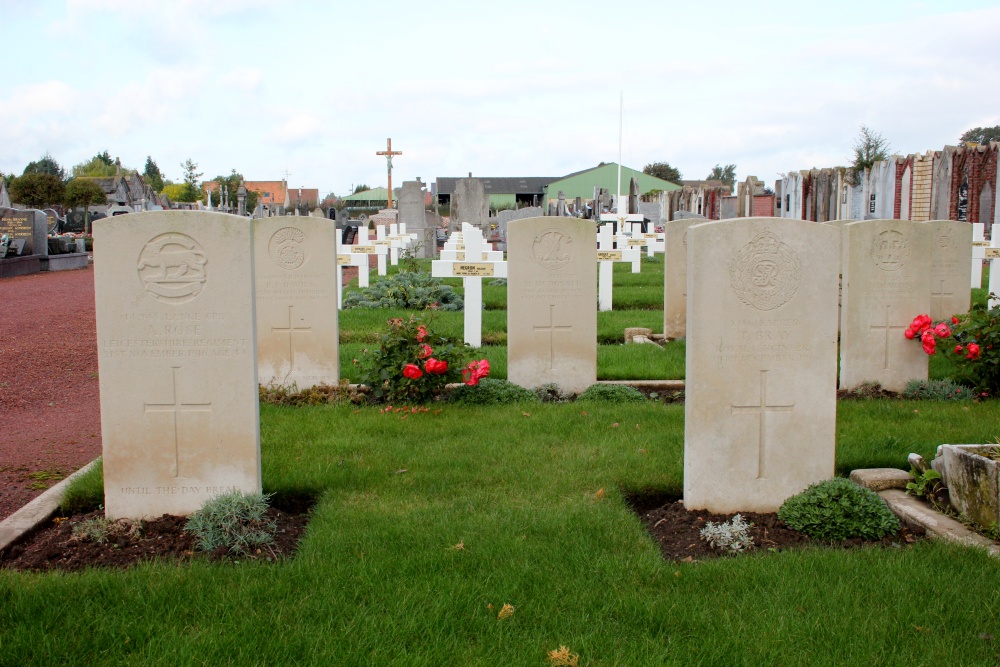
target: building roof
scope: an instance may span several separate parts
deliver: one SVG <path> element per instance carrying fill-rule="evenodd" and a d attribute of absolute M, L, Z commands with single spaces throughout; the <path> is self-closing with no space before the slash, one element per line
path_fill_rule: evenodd
<path fill-rule="evenodd" d="M 473 177 L 483 181 L 485 195 L 511 194 L 538 195 L 543 195 L 545 185 L 558 179 L 560 177 Z M 454 193 L 457 181 L 464 177 L 437 177 L 437 194 L 442 195 L 450 195 Z"/>
<path fill-rule="evenodd" d="M 618 190 L 616 183 L 618 166 L 616 162 L 606 164 L 573 173 L 547 184 L 545 190 L 547 199 L 555 199 L 559 191 L 563 191 L 568 201 L 579 197 L 583 199 L 593 199 L 595 186 L 606 189 L 612 194 L 616 194 Z M 681 186 L 627 167 L 622 166 L 621 173 L 620 191 L 623 196 L 628 194 L 631 177 L 638 177 L 640 194 L 645 194 L 653 190 L 667 191 L 680 189 Z"/>
<path fill-rule="evenodd" d="M 286 185 L 286 181 L 245 181 L 244 184 L 248 191 L 257 192 L 263 204 L 268 206 L 275 205 L 283 205 L 285 200 Z"/>
<path fill-rule="evenodd" d="M 287 188 L 287 198 L 290 206 L 294 207 L 301 203 L 310 204 L 314 206 L 318 205 L 320 197 L 318 188 Z"/>
<path fill-rule="evenodd" d="M 377 187 L 367 190 L 365 190 L 343 197 L 342 200 L 351 202 L 372 201 L 376 201 L 388 202 L 388 190 L 384 187 Z"/>

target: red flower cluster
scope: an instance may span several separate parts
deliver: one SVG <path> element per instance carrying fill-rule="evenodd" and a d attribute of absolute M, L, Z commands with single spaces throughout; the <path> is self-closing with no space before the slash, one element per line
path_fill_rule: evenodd
<path fill-rule="evenodd" d="M 416 338 L 418 342 L 423 343 L 429 335 L 427 330 L 424 325 L 419 325 L 417 329 L 417 336 Z"/>
<path fill-rule="evenodd" d="M 446 361 L 440 360 L 430 357 L 425 361 L 424 367 L 427 372 L 431 374 L 438 374 L 438 375 L 446 373 L 448 369 L 448 365 Z"/>
<path fill-rule="evenodd" d="M 422 342 L 428 337 L 428 330 L 422 325 L 418 326 L 416 340 L 422 344 L 417 355 L 418 360 L 425 360 L 422 370 L 419 365 L 412 363 L 405 364 L 403 368 L 403 376 L 409 379 L 418 379 L 423 376 L 424 372 L 429 374 L 440 375 L 446 373 L 448 369 L 448 363 L 443 360 L 436 359 L 432 356 L 433 352 L 433 347 Z"/>
<path fill-rule="evenodd" d="M 926 314 L 920 314 L 914 318 L 909 327 L 904 331 L 904 335 L 909 341 L 919 336 L 924 352 L 929 355 L 935 354 L 936 348 L 937 338 L 946 338 L 951 336 L 951 331 L 944 321 L 933 327 L 933 322 L 930 316 Z M 952 320 L 953 324 L 957 324 L 957 318 L 953 317 Z"/>
<path fill-rule="evenodd" d="M 961 354 L 965 351 L 965 358 L 969 360 L 974 360 L 978 359 L 981 351 L 980 347 L 977 343 L 973 342 L 965 346 L 964 351 L 962 345 L 957 345 L 954 350 L 955 354 Z"/>
<path fill-rule="evenodd" d="M 487 377 L 489 373 L 490 367 L 489 363 L 487 359 L 470 362 L 466 368 L 462 372 L 463 382 L 469 386 L 476 386 L 480 379 Z"/>

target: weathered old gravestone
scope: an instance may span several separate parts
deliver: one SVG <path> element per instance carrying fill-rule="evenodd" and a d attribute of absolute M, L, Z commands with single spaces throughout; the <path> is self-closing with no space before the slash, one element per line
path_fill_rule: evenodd
<path fill-rule="evenodd" d="M 334 385 L 339 381 L 336 246 L 337 229 L 327 219 L 309 216 L 297 219 L 291 224 L 281 218 L 265 218 L 254 221 L 254 233 L 257 337 L 258 341 L 258 376 L 261 384 L 291 386 L 303 389 L 320 384 Z"/>
<path fill-rule="evenodd" d="M 685 413 L 684 504 L 689 509 L 706 509 L 718 513 L 775 511 L 788 496 L 833 475 L 836 416 L 838 230 L 814 223 L 782 218 L 746 218 L 691 226 L 688 236 L 688 292 Z"/>
<path fill-rule="evenodd" d="M 597 266 L 596 237 L 593 222 L 569 217 L 537 217 L 510 222 L 508 229 L 508 380 L 529 389 L 553 382 L 567 392 L 581 392 L 596 381 L 596 270 Z"/>
<path fill-rule="evenodd" d="M 213 212 L 173 211 L 111 217 L 94 223 L 94 237 L 103 257 L 94 264 L 106 515 L 110 518 L 155 517 L 165 513 L 183 515 L 196 511 L 207 499 L 232 490 L 260 492 L 261 481 L 255 327 L 252 222 L 246 218 Z"/>
<path fill-rule="evenodd" d="M 702 217 L 690 218 L 686 217 L 666 222 L 665 228 L 664 310 L 664 333 L 667 338 L 678 338 L 686 335 L 687 288 L 687 261 L 689 228 L 693 225 L 704 223 L 706 219 Z"/>
<path fill-rule="evenodd" d="M 424 185 L 419 179 L 415 181 L 404 181 L 398 200 L 398 221 L 411 233 L 416 233 L 418 237 L 413 250 L 414 256 L 418 258 L 433 258 L 436 250 L 435 233 L 433 226 L 428 226 L 425 211 L 425 192 Z"/>
<path fill-rule="evenodd" d="M 489 199 L 485 192 L 484 184 L 481 178 L 463 178 L 456 181 L 454 191 L 451 197 L 451 211 L 449 231 L 460 231 L 462 222 L 467 222 L 485 231 L 489 229 Z"/>
<path fill-rule="evenodd" d="M 930 316 L 935 320 L 943 320 L 952 316 L 968 312 L 971 304 L 971 294 L 968 284 L 968 268 L 972 254 L 973 227 L 969 223 L 946 220 L 936 220 L 925 223 L 931 227 L 931 235 Z"/>
<path fill-rule="evenodd" d="M 929 313 L 932 228 L 929 224 L 898 220 L 868 220 L 843 226 L 843 242 L 840 388 L 853 388 L 866 381 L 878 381 L 884 389 L 901 392 L 910 379 L 927 379 L 928 358 L 918 342 L 905 339 L 903 333 L 916 315 Z"/>

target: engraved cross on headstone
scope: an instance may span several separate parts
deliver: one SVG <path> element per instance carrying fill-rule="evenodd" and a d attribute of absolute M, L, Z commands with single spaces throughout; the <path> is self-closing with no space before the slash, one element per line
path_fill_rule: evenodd
<path fill-rule="evenodd" d="M 178 418 L 181 412 L 206 412 L 211 413 L 211 402 L 203 403 L 193 403 L 184 402 L 178 398 L 177 383 L 177 372 L 181 367 L 175 365 L 172 369 L 171 401 L 167 403 L 144 403 L 144 412 L 167 412 L 172 413 L 172 426 L 174 442 L 174 467 L 173 476 L 177 478 L 182 477 L 180 466 L 180 438 Z"/>
<path fill-rule="evenodd" d="M 555 355 L 554 344 L 554 335 L 557 333 L 570 333 L 572 330 L 572 325 L 560 325 L 558 326 L 554 324 L 554 304 L 550 304 L 549 316 L 549 324 L 546 326 L 539 326 L 535 325 L 533 328 L 534 333 L 545 332 L 549 333 L 549 344 L 550 370 L 554 370 L 554 359 Z"/>
<path fill-rule="evenodd" d="M 940 288 L 936 291 L 931 290 L 931 295 L 932 299 L 937 299 L 939 302 L 944 300 L 946 297 L 950 297 L 954 296 L 954 292 L 945 292 L 944 284 L 946 280 L 942 278 L 935 281 L 940 283 Z"/>
<path fill-rule="evenodd" d="M 294 318 L 293 313 L 294 306 L 288 305 L 288 327 L 271 327 L 272 332 L 288 333 L 289 365 L 289 371 L 294 370 L 294 349 L 293 334 L 298 333 L 311 332 L 311 327 L 296 327 L 293 322 Z"/>
<path fill-rule="evenodd" d="M 879 330 L 884 331 L 884 363 L 883 370 L 889 370 L 889 339 L 890 331 L 895 330 L 902 331 L 908 328 L 906 325 L 889 325 L 891 305 L 886 305 L 885 325 L 870 325 L 870 331 Z"/>
<path fill-rule="evenodd" d="M 766 447 L 767 436 L 766 417 L 768 412 L 792 412 L 795 404 L 768 404 L 767 399 L 767 370 L 760 370 L 760 376 L 759 401 L 754 405 L 732 405 L 733 414 L 759 414 L 758 453 L 758 469 L 756 479 L 765 479 Z"/>

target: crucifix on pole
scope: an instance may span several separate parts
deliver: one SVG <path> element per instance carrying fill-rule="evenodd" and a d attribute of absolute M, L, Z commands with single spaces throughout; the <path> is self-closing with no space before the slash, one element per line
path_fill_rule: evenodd
<path fill-rule="evenodd" d="M 387 138 L 387 147 L 386 151 L 380 151 L 376 152 L 376 155 L 385 155 L 387 160 L 388 184 L 388 206 L 391 210 L 393 201 L 392 198 L 392 157 L 396 155 L 402 155 L 402 152 L 396 151 L 392 151 L 391 144 L 391 138 Z"/>

